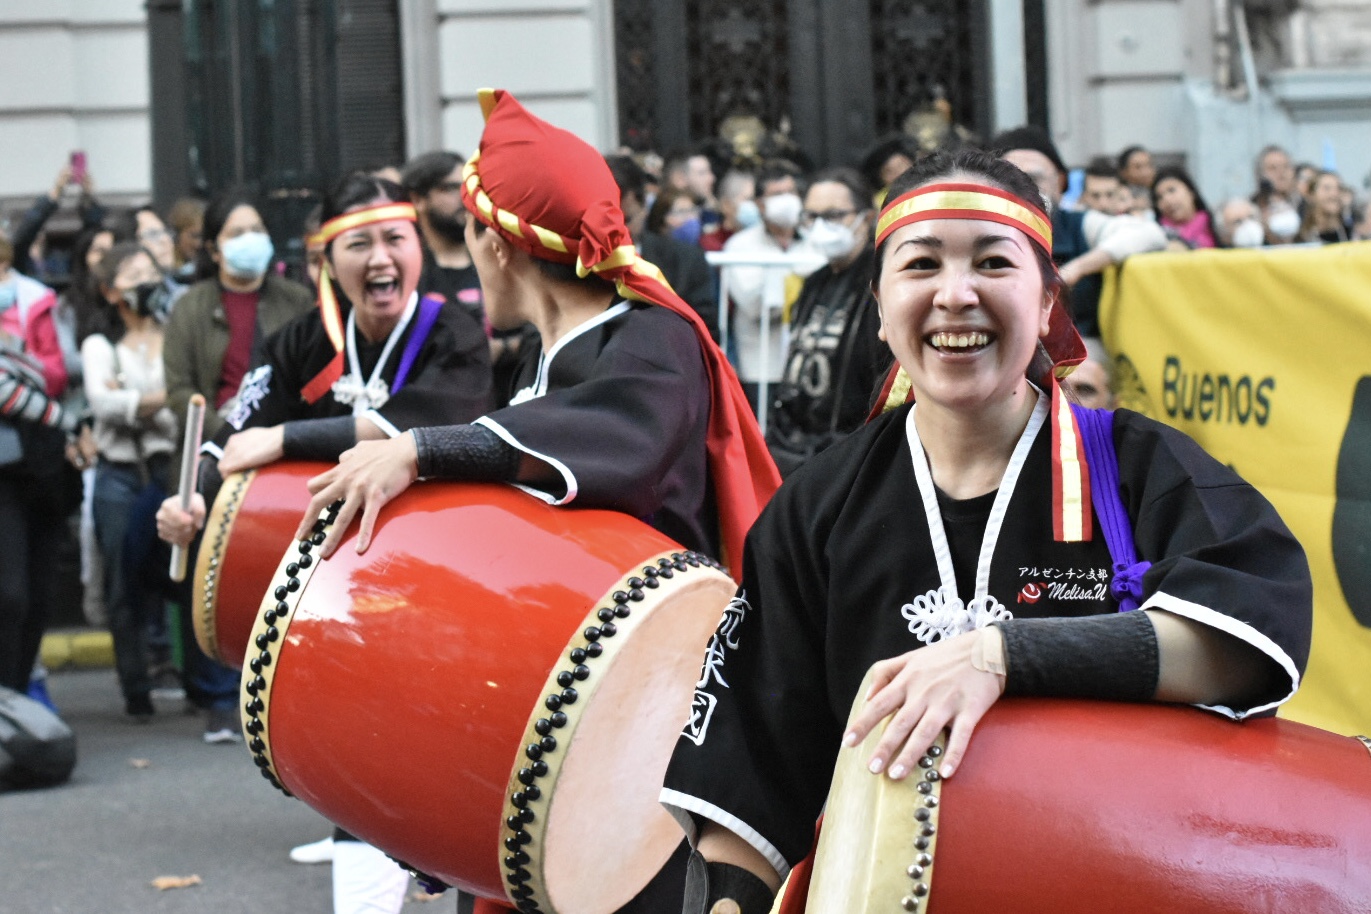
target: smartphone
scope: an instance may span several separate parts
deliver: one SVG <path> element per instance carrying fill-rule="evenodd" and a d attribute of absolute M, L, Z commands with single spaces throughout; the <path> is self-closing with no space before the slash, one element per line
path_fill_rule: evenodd
<path fill-rule="evenodd" d="M 75 184 L 79 184 L 83 183 L 86 177 L 87 169 L 87 160 L 86 153 L 80 149 L 70 154 L 70 183 Z"/>

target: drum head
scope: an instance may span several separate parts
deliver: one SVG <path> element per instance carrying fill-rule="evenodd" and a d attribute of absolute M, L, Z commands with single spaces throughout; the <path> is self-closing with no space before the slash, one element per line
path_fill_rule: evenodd
<path fill-rule="evenodd" d="M 684 838 L 679 824 L 665 811 L 658 799 L 668 761 L 688 715 L 703 650 L 735 588 L 723 574 L 702 568 L 683 575 L 659 598 L 633 606 L 633 616 L 619 623 L 620 633 L 594 663 L 594 674 L 585 681 L 594 685 L 560 765 L 547 779 L 552 789 L 543 832 L 542 881 L 548 910 L 586 914 L 608 914 L 630 901 L 660 869 Z"/>
<path fill-rule="evenodd" d="M 941 782 L 934 771 L 946 739 L 942 734 L 935 745 L 920 761 L 921 766 L 899 782 L 885 776 L 873 776 L 866 767 L 890 719 L 885 719 L 857 747 L 840 750 L 824 816 L 808 898 L 808 911 L 859 914 L 899 911 L 925 912 L 928 907 L 940 804 Z M 859 689 L 849 719 L 856 716 L 872 679 L 869 672 Z"/>

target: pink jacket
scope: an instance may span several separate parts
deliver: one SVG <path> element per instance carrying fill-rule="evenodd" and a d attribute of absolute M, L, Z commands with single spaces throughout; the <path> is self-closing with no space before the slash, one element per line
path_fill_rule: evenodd
<path fill-rule="evenodd" d="M 27 276 L 11 271 L 18 288 L 15 305 L 0 313 L 0 331 L 22 340 L 24 351 L 41 363 L 48 397 L 58 398 L 66 389 L 68 378 L 53 312 L 57 303 L 55 291 Z"/>

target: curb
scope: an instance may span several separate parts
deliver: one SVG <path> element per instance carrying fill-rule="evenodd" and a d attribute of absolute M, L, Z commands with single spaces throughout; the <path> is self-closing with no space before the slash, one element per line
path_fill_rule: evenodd
<path fill-rule="evenodd" d="M 106 631 L 85 629 L 50 631 L 43 638 L 40 653 L 42 663 L 50 672 L 70 668 L 108 668 L 114 666 L 114 652 L 111 635 Z"/>

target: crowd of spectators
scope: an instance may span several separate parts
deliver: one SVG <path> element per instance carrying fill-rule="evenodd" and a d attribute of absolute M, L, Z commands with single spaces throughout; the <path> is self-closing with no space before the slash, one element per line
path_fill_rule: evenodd
<path fill-rule="evenodd" d="M 264 339 L 312 306 L 320 253 L 309 241 L 318 217 L 301 229 L 309 261 L 298 282 L 285 276 L 255 199 L 236 190 L 211 201 L 181 198 L 162 213 L 150 204 L 111 212 L 97 200 L 89 171 L 76 176 L 65 166 L 0 244 L 0 380 L 6 393 L 0 418 L 0 511 L 15 522 L 0 524 L 12 544 L 0 582 L 4 685 L 25 687 L 52 598 L 44 575 L 19 572 L 66 530 L 76 530 L 81 547 L 85 618 L 113 631 L 125 709 L 136 720 L 152 715 L 151 690 L 177 675 L 192 701 L 219 712 L 206 737 L 227 740 L 236 679 L 182 638 L 175 670 L 169 631 L 190 631 L 187 618 L 169 626 L 168 611 L 189 607 L 189 591 L 158 579 L 148 508 L 166 488 L 187 400 L 198 392 L 211 404 L 205 433 L 217 431 Z M 868 285 L 871 240 L 884 188 L 921 154 L 915 139 L 898 133 L 853 156 L 857 169 L 806 170 L 802 158 L 738 156 L 718 142 L 666 156 L 622 150 L 607 157 L 635 243 L 722 341 L 755 408 L 765 414 L 769 444 L 787 471 L 860 423 L 888 359 Z M 1156 160 L 1141 145 L 1092 159 L 1074 176 L 1045 131 L 1027 127 L 1002 133 L 985 144 L 1034 178 L 1052 214 L 1057 259 L 1082 333 L 1093 338 L 1102 271 L 1130 257 L 1153 251 L 1335 243 L 1371 237 L 1367 208 L 1340 174 L 1293 160 L 1281 146 L 1266 146 L 1255 155 L 1252 190 L 1212 208 L 1183 164 Z M 465 245 L 460 155 L 436 150 L 390 170 L 416 205 L 425 251 L 421 292 L 437 292 L 482 317 L 482 292 Z M 495 330 L 486 323 L 497 392 L 507 388 L 529 334 Z M 64 206 L 74 210 L 80 228 L 66 248 L 43 247 L 45 224 Z M 1107 387 L 1107 374 L 1089 372 L 1092 385 Z M 711 271 L 707 256 L 726 264 Z"/>
<path fill-rule="evenodd" d="M 209 200 L 179 199 L 163 213 L 149 204 L 111 212 L 96 199 L 90 174 L 63 169 L 0 243 L 0 549 L 0 686 L 34 691 L 40 639 L 55 596 L 44 562 L 64 535 L 80 542 L 85 618 L 111 630 L 124 712 L 138 723 L 154 717 L 157 688 L 181 695 L 205 713 L 207 742 L 235 742 L 238 674 L 202 654 L 190 635 L 190 583 L 171 583 L 153 512 L 172 487 L 188 401 L 197 393 L 207 401 L 206 439 L 220 431 L 268 338 L 313 308 L 323 259 L 317 210 L 300 229 L 307 260 L 297 279 L 287 278 L 257 199 L 236 189 Z M 857 167 L 810 168 L 798 158 L 735 156 L 718 143 L 665 157 L 621 150 L 606 157 L 634 243 L 723 343 L 785 474 L 863 423 L 890 360 L 870 286 L 876 218 L 888 186 L 921 155 L 915 139 L 897 134 L 852 157 Z M 1111 406 L 1109 357 L 1099 342 L 1096 315 L 1103 271 L 1131 257 L 1159 251 L 1327 244 L 1371 238 L 1366 205 L 1336 172 L 1294 162 L 1282 148 L 1268 145 L 1255 156 L 1252 191 L 1211 208 L 1190 173 L 1178 162 L 1158 162 L 1140 145 L 1089 162 L 1075 175 L 1044 130 L 1026 127 L 1003 133 L 984 144 L 1035 181 L 1053 222 L 1054 254 L 1091 357 L 1066 385 L 1085 406 Z M 415 204 L 424 251 L 418 294 L 435 293 L 471 312 L 486 328 L 496 395 L 506 401 L 520 360 L 536 355 L 536 334 L 491 327 L 466 241 L 467 215 L 461 200 L 463 156 L 438 150 L 377 173 Z M 80 228 L 67 247 L 43 246 L 44 226 L 63 205 L 75 209 Z"/>

